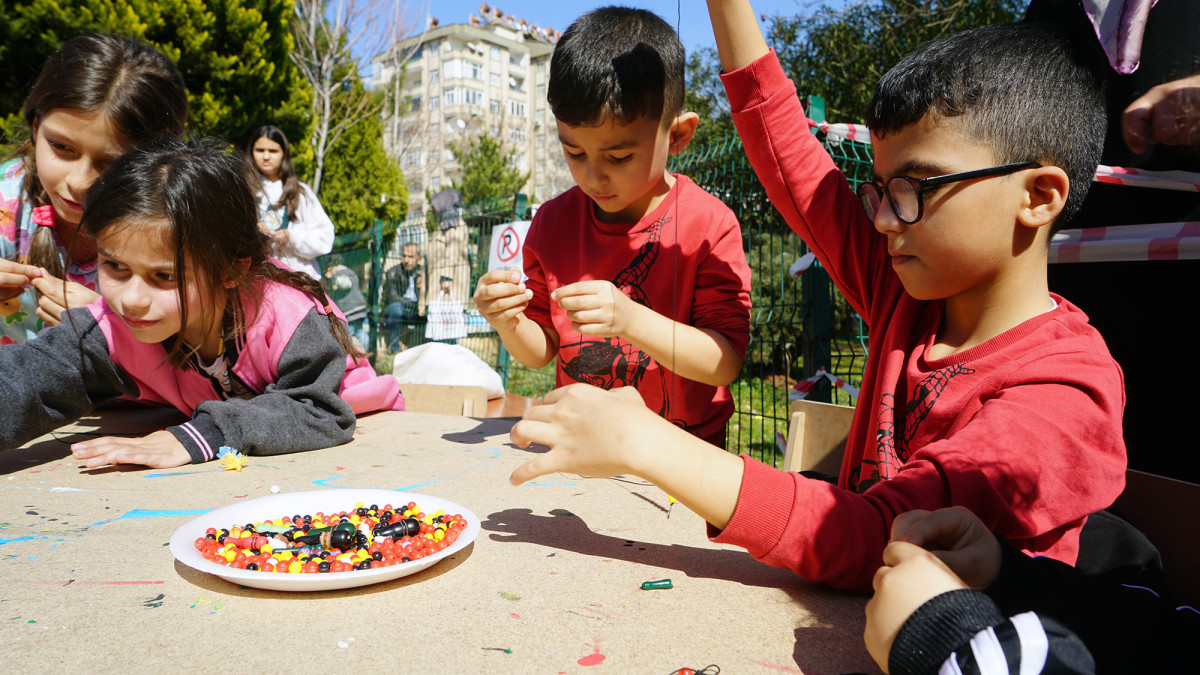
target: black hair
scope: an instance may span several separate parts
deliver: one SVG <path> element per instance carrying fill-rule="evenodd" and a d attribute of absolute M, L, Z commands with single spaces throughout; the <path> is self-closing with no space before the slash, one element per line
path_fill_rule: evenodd
<path fill-rule="evenodd" d="M 129 39 L 107 34 L 89 33 L 71 38 L 47 59 L 24 104 L 24 119 L 31 128 L 52 110 L 61 109 L 104 115 L 123 142 L 135 148 L 167 138 L 179 138 L 184 134 L 188 113 L 187 92 L 181 75 L 171 60 L 151 46 Z M 44 267 L 56 276 L 64 278 L 62 262 L 49 227 L 38 227 L 31 243 L 28 264 Z M 37 174 L 35 144 L 32 138 L 17 151 L 24 157 L 25 176 L 22 188 L 36 206 L 50 204 Z"/>
<path fill-rule="evenodd" d="M 599 126 L 613 119 L 626 124 L 642 117 L 669 123 L 682 111 L 685 85 L 685 50 L 674 29 L 657 15 L 647 10 L 610 6 L 590 11 L 572 23 L 559 40 L 552 55 L 547 97 L 555 118 L 570 126 Z"/>
<path fill-rule="evenodd" d="M 261 301 L 262 281 L 274 281 L 302 290 L 324 307 L 330 303 L 319 283 L 306 274 L 281 268 L 270 260 L 270 238 L 259 230 L 256 200 L 246 181 L 245 157 L 222 141 L 201 139 L 190 141 L 170 140 L 125 154 L 94 182 L 84 198 L 81 231 L 97 240 L 109 228 L 155 228 L 175 253 L 175 270 L 182 326 L 188 324 L 188 305 L 185 295 L 190 276 L 204 290 L 227 293 L 226 315 L 217 317 L 212 304 L 200 302 L 205 326 L 228 319 L 232 337 L 241 337 L 253 316 L 246 317 L 242 300 L 252 309 Z M 342 322 L 328 309 L 331 333 L 347 353 L 359 355 Z M 192 351 L 179 339 L 168 345 L 168 359 L 175 367 L 186 368 Z"/>
<path fill-rule="evenodd" d="M 997 164 L 1033 161 L 1062 168 L 1069 178 L 1069 191 L 1063 210 L 1051 227 L 1051 235 L 1066 224 L 1078 211 L 1088 191 L 1104 145 L 1106 121 L 1103 71 L 1091 53 L 1072 48 L 1072 42 L 1063 32 L 1029 23 L 987 25 L 921 45 L 880 78 L 864 117 L 868 127 L 882 138 L 930 115 L 959 119 L 959 128 L 966 137 L 992 148 Z"/>
<path fill-rule="evenodd" d="M 247 147 L 247 152 L 252 158 L 254 144 L 261 138 L 265 138 L 280 145 L 282 150 L 279 171 L 279 178 L 283 183 L 280 199 L 275 207 L 285 207 L 293 217 L 297 210 L 300 193 L 299 181 L 293 168 L 289 142 L 283 131 L 277 127 L 270 125 L 265 125 L 255 130 Z M 257 164 L 252 162 L 256 172 L 261 176 L 261 172 L 257 171 Z M 254 185 L 261 188 L 261 180 Z"/>

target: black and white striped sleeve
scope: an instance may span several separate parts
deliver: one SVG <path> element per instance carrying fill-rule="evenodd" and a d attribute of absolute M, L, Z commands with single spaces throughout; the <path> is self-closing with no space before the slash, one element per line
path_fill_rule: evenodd
<path fill-rule="evenodd" d="M 911 616 L 898 633 L 889 655 L 889 670 L 894 675 L 999 675 L 1074 674 L 1095 673 L 1095 666 L 1092 657 L 1079 639 L 1055 621 L 1030 612 L 1005 618 L 986 595 L 971 590 L 959 590 L 939 595 L 924 604 Z"/>

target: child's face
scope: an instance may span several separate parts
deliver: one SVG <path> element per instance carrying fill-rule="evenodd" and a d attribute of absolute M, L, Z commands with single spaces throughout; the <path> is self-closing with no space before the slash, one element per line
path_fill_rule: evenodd
<path fill-rule="evenodd" d="M 1016 215 L 1027 193 L 1019 171 L 1014 175 L 973 179 L 934 187 L 923 194 L 924 211 L 921 219 L 912 225 L 899 220 L 886 200 L 875 217 L 875 228 L 887 237 L 892 266 L 908 293 L 919 300 L 947 299 L 972 293 L 981 298 L 1010 271 L 1015 252 Z M 872 134 L 874 153 L 874 180 L 883 183 L 899 175 L 925 178 L 996 166 L 993 150 L 963 137 L 954 120 L 931 121 L 929 116 L 881 139 Z"/>
<path fill-rule="evenodd" d="M 665 168 L 670 142 L 670 132 L 657 120 L 642 117 L 627 124 L 612 120 L 598 127 L 572 126 L 558 121 L 558 135 L 575 183 L 596 203 L 598 220 L 610 223 L 629 223 L 637 221 L 655 208 L 669 191 Z"/>
<path fill-rule="evenodd" d="M 162 235 L 164 224 L 122 223 L 107 228 L 97 240 L 98 256 L 97 284 L 99 292 L 113 311 L 120 317 L 139 341 L 146 343 L 160 343 L 177 334 L 189 345 L 200 348 L 202 352 L 213 351 L 220 340 L 220 322 L 213 322 L 213 326 L 205 326 L 201 286 L 192 274 L 183 293 L 188 306 L 188 326 L 181 326 L 180 301 L 174 259 L 175 252 Z"/>
<path fill-rule="evenodd" d="M 82 214 L 82 201 L 87 190 L 101 173 L 127 150 L 125 141 L 112 129 L 106 116 L 100 113 L 90 114 L 68 109 L 53 109 L 37 120 L 34 126 L 35 159 L 38 177 L 50 200 L 58 220 L 63 223 L 78 224 Z"/>
<path fill-rule="evenodd" d="M 283 153 L 281 144 L 262 136 L 253 143 L 252 152 L 255 165 L 264 176 L 273 181 L 278 180 Z"/>

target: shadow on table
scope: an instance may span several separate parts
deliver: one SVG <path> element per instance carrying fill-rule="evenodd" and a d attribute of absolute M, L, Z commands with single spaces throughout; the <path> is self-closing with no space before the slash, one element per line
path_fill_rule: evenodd
<path fill-rule="evenodd" d="M 456 443 L 474 445 L 492 442 L 492 438 L 498 436 L 506 436 L 517 419 L 497 418 L 470 418 L 478 422 L 476 426 L 467 430 L 455 432 L 449 432 L 442 435 L 443 439 Z M 517 446 L 509 444 L 513 447 Z"/>
<path fill-rule="evenodd" d="M 640 542 L 599 534 L 591 530 L 581 518 L 564 509 L 555 509 L 547 516 L 534 515 L 530 509 L 508 509 L 488 516 L 481 524 L 483 530 L 491 532 L 490 539 L 502 543 L 532 543 L 571 552 L 644 564 L 678 571 L 689 577 L 719 579 L 754 586 L 788 588 L 800 580 L 793 573 L 756 562 L 744 551 L 694 547 L 674 544 L 668 545 Z"/>
<path fill-rule="evenodd" d="M 460 551 L 419 572 L 388 581 L 369 585 L 345 589 L 322 591 L 280 591 L 259 589 L 231 583 L 213 575 L 192 568 L 176 560 L 175 569 L 178 575 L 187 582 L 211 592 L 234 596 L 286 600 L 298 600 L 327 599 L 364 596 L 401 589 L 414 584 L 436 578 L 453 570 L 470 557 L 474 549 L 474 542 Z"/>
<path fill-rule="evenodd" d="M 794 661 L 803 672 L 845 673 L 857 670 L 878 673 L 864 646 L 860 646 L 861 658 L 850 664 L 838 661 L 846 656 L 845 648 L 829 649 L 830 645 L 862 644 L 866 597 L 849 594 L 799 578 L 793 572 L 760 563 L 743 551 L 634 541 L 596 533 L 579 517 L 564 509 L 555 509 L 546 516 L 534 515 L 531 510 L 514 508 L 490 514 L 481 524 L 491 540 L 503 543 L 530 543 L 576 553 L 643 564 L 677 571 L 690 578 L 716 579 L 752 586 L 778 588 L 807 609 L 813 616 L 814 624 L 795 629 Z"/>

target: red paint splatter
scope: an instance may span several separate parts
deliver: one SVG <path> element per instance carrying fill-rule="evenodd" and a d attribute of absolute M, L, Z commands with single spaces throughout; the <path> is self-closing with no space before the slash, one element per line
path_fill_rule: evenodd
<path fill-rule="evenodd" d="M 248 492 L 247 494 L 239 495 L 235 495 L 234 498 L 237 499 L 248 497 Z"/>
<path fill-rule="evenodd" d="M 346 467 L 336 466 L 335 465 L 334 470 L 339 471 L 346 469 L 344 468 Z"/>
<path fill-rule="evenodd" d="M 516 613 L 509 613 L 510 617 L 517 619 L 518 619 L 522 618 Z"/>
<path fill-rule="evenodd" d="M 598 665 L 604 662 L 606 658 L 604 655 L 600 654 L 597 649 L 594 653 L 582 658 L 577 661 L 578 664 L 585 667 L 590 666 Z"/>

